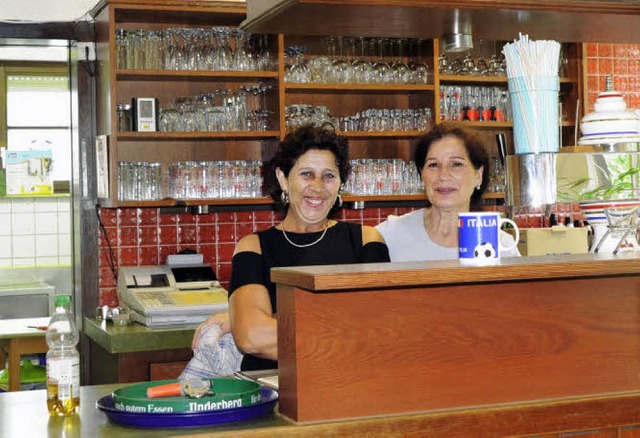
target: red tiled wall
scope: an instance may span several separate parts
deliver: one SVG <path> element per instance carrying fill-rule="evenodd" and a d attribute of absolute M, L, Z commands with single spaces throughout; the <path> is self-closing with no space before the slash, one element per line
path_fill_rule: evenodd
<path fill-rule="evenodd" d="M 585 48 L 587 80 L 585 86 L 585 91 L 587 95 L 588 112 L 593 111 L 593 105 L 599 92 L 604 90 L 606 76 L 612 75 L 615 90 L 625 94 L 627 104 L 629 108 L 640 109 L 640 44 L 620 44 L 586 43 Z"/>
<path fill-rule="evenodd" d="M 212 213 L 199 215 L 191 214 L 160 214 L 160 210 L 155 208 L 124 208 L 120 209 L 100 209 L 100 216 L 106 231 L 111 250 L 101 230 L 100 239 L 100 260 L 99 264 L 100 276 L 100 305 L 117 306 L 116 278 L 112 272 L 109 263 L 109 254 L 113 254 L 115 266 L 158 265 L 166 264 L 167 255 L 174 254 L 185 249 L 192 249 L 203 255 L 205 263 L 211 264 L 222 284 L 226 289 L 230 276 L 230 263 L 236 242 L 242 237 L 255 231 L 265 229 L 279 222 L 279 214 L 269 211 Z M 376 225 L 391 214 L 403 214 L 413 209 L 407 208 L 373 208 L 362 210 L 343 210 L 341 220 L 370 225 Z"/>
<path fill-rule="evenodd" d="M 211 264 L 224 287 L 228 287 L 232 255 L 236 242 L 242 237 L 253 232 L 265 229 L 279 222 L 279 214 L 269 211 L 212 213 L 199 215 L 191 214 L 161 214 L 158 208 L 124 208 L 120 209 L 100 209 L 100 216 L 105 228 L 110 245 L 100 230 L 100 294 L 99 301 L 101 305 L 117 306 L 116 279 L 109 266 L 109 253 L 113 254 L 115 266 L 158 265 L 166 264 L 167 255 L 174 254 L 185 249 L 192 249 L 204 256 L 205 263 Z M 414 209 L 411 208 L 370 208 L 362 210 L 343 210 L 340 220 L 375 226 L 392 214 L 401 215 Z M 542 209 L 518 208 L 514 211 L 515 222 L 521 227 L 538 227 L 549 224 L 545 220 L 545 213 Z M 558 205 L 551 210 L 558 215 L 561 221 L 567 215 L 573 218 L 580 218 L 576 205 Z M 503 210 L 503 207 L 486 207 L 492 210 Z"/>

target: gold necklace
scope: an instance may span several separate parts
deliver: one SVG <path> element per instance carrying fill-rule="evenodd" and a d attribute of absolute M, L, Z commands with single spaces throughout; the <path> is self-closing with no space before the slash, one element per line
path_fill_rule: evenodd
<path fill-rule="evenodd" d="M 284 236 L 288 243 L 294 246 L 299 248 L 303 248 L 310 247 L 320 242 L 324 237 L 329 227 L 327 222 L 327 226 L 325 227 L 323 232 L 321 236 L 315 241 L 308 244 L 297 244 L 291 241 L 289 237 L 287 235 L 285 231 L 284 226 L 282 226 L 282 232 Z"/>

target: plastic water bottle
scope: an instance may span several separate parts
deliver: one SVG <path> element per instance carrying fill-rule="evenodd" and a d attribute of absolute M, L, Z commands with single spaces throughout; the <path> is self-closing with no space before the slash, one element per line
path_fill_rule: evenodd
<path fill-rule="evenodd" d="M 55 416 L 67 416 L 77 412 L 80 402 L 80 365 L 79 354 L 76 348 L 79 338 L 70 308 L 71 297 L 67 295 L 57 295 L 55 299 L 55 312 L 49 323 L 46 335 L 46 341 L 49 347 L 46 357 L 47 385 L 47 404 L 50 415 Z"/>

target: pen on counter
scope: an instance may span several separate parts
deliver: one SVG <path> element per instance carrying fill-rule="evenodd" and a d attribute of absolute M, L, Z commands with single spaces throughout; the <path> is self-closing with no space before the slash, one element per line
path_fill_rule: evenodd
<path fill-rule="evenodd" d="M 27 326 L 27 328 L 31 328 L 43 331 L 47 331 L 48 327 L 49 326 Z"/>

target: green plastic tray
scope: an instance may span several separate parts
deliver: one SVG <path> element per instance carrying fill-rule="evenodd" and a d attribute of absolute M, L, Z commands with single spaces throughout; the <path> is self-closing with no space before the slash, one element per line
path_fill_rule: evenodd
<path fill-rule="evenodd" d="M 227 409 L 232 409 L 254 405 L 261 402 L 260 385 L 255 382 L 229 378 L 202 379 L 212 381 L 212 390 L 216 394 L 203 396 L 202 398 L 191 398 L 185 395 L 149 399 L 146 394 L 147 388 L 176 382 L 179 380 L 169 380 L 145 382 L 128 386 L 115 390 L 112 395 L 114 408 L 121 411 L 140 413 L 177 413 L 215 411 Z"/>

